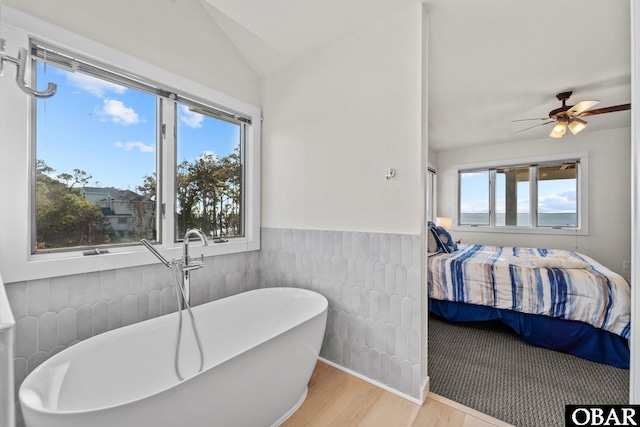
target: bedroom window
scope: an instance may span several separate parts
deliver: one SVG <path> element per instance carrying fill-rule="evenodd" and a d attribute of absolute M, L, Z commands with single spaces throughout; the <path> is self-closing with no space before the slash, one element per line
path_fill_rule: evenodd
<path fill-rule="evenodd" d="M 477 171 L 460 171 L 459 176 L 460 189 L 459 220 L 460 225 L 469 225 L 473 226 L 490 224 L 490 202 L 489 198 L 490 190 L 489 170 L 479 170 Z"/>
<path fill-rule="evenodd" d="M 456 167 L 458 175 L 457 216 L 456 221 L 457 229 L 461 230 L 519 232 L 529 232 L 551 234 L 587 234 L 588 230 L 587 211 L 587 155 L 583 153 L 578 156 L 569 158 L 549 157 L 534 159 L 526 163 L 474 165 Z"/>
<path fill-rule="evenodd" d="M 496 219 L 495 217 L 496 226 L 529 226 L 530 222 L 530 217 L 529 213 L 530 207 L 529 201 L 530 197 L 530 167 L 510 167 L 508 168 L 497 168 L 495 171 L 495 189 L 496 193 L 495 202 Z"/>
<path fill-rule="evenodd" d="M 138 243 L 141 238 L 169 245 L 180 241 L 189 228 L 201 228 L 209 237 L 241 238 L 246 236 L 247 220 L 245 201 L 246 145 L 250 134 L 251 118 L 225 111 L 137 76 L 73 55 L 44 43 L 34 41 L 31 46 L 36 88 L 52 81 L 58 85 L 57 93 L 52 98 L 34 99 L 32 160 L 35 176 L 32 186 L 31 254 L 82 250 L 87 255 L 97 247 L 113 249 Z"/>
<path fill-rule="evenodd" d="M 546 227 L 578 227 L 578 201 L 577 196 L 578 188 L 577 186 L 579 162 L 567 162 L 567 163 L 548 165 L 542 165 L 537 168 L 538 184 L 537 216 L 538 225 Z"/>

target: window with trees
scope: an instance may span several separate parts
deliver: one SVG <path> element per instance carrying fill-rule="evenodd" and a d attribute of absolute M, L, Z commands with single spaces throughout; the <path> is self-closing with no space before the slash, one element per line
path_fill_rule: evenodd
<path fill-rule="evenodd" d="M 546 232 L 558 230 L 569 230 L 587 232 L 587 158 L 584 154 L 574 158 L 545 158 L 529 163 L 516 163 L 506 166 L 484 165 L 458 168 L 458 192 L 457 227 L 463 229 L 471 226 L 476 230 L 494 230 L 526 232 Z"/>
<path fill-rule="evenodd" d="M 200 228 L 210 237 L 235 238 L 245 234 L 244 178 L 245 146 L 250 119 L 165 88 L 158 84 L 68 53 L 44 43 L 33 41 L 31 48 L 32 55 L 38 59 L 34 67 L 35 85 L 40 86 L 52 81 L 59 87 L 54 97 L 35 100 L 34 147 L 32 159 L 34 163 L 32 253 L 134 244 L 143 238 L 152 241 L 179 241 L 187 229 Z M 174 225 L 162 227 L 162 220 Z M 170 165 L 165 159 L 175 159 Z"/>
<path fill-rule="evenodd" d="M 198 228 L 211 237 L 230 237 L 242 235 L 242 149 L 244 138 L 244 128 L 241 123 L 222 120 L 199 108 L 178 103 L 177 114 L 177 128 L 176 225 L 178 236 L 182 236 L 189 228 Z"/>

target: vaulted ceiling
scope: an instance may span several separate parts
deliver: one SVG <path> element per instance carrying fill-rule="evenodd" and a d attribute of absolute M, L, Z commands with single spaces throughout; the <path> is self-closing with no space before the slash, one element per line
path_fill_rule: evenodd
<path fill-rule="evenodd" d="M 211 15 L 241 51 L 259 74 L 266 75 L 283 67 L 311 52 L 357 32 L 419 1 L 415 0 L 333 0 L 312 1 L 290 0 L 199 0 Z"/>

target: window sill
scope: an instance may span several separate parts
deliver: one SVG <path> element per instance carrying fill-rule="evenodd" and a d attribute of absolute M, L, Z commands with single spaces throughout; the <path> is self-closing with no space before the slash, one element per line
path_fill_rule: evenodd
<path fill-rule="evenodd" d="M 518 234 L 558 235 L 568 235 L 577 236 L 575 235 L 585 236 L 589 234 L 587 228 L 563 228 L 541 227 L 536 228 L 530 227 L 505 227 L 477 226 L 457 226 L 452 228 L 454 232 L 470 232 L 493 233 Z"/>
<path fill-rule="evenodd" d="M 99 255 L 83 256 L 81 252 L 69 252 L 38 254 L 30 255 L 22 266 L 17 265 L 3 272 L 3 279 L 7 283 L 87 273 L 98 271 L 141 266 L 159 263 L 155 256 L 142 246 L 130 246 L 119 250 L 111 249 L 109 253 L 104 253 Z M 227 242 L 218 244 L 212 242 L 206 247 L 195 241 L 191 247 L 191 256 L 198 257 L 202 254 L 207 257 L 258 250 L 260 246 L 259 242 L 244 238 L 231 240 Z M 181 243 L 177 243 L 171 247 L 156 245 L 157 250 L 168 260 L 182 257 L 183 248 Z"/>

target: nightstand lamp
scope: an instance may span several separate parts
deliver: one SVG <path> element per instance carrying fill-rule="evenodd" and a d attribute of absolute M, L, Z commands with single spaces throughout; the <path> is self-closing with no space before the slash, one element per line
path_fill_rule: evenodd
<path fill-rule="evenodd" d="M 441 226 L 447 230 L 451 230 L 452 226 L 452 219 L 448 217 L 437 217 L 436 220 L 436 224 L 437 226 Z"/>

